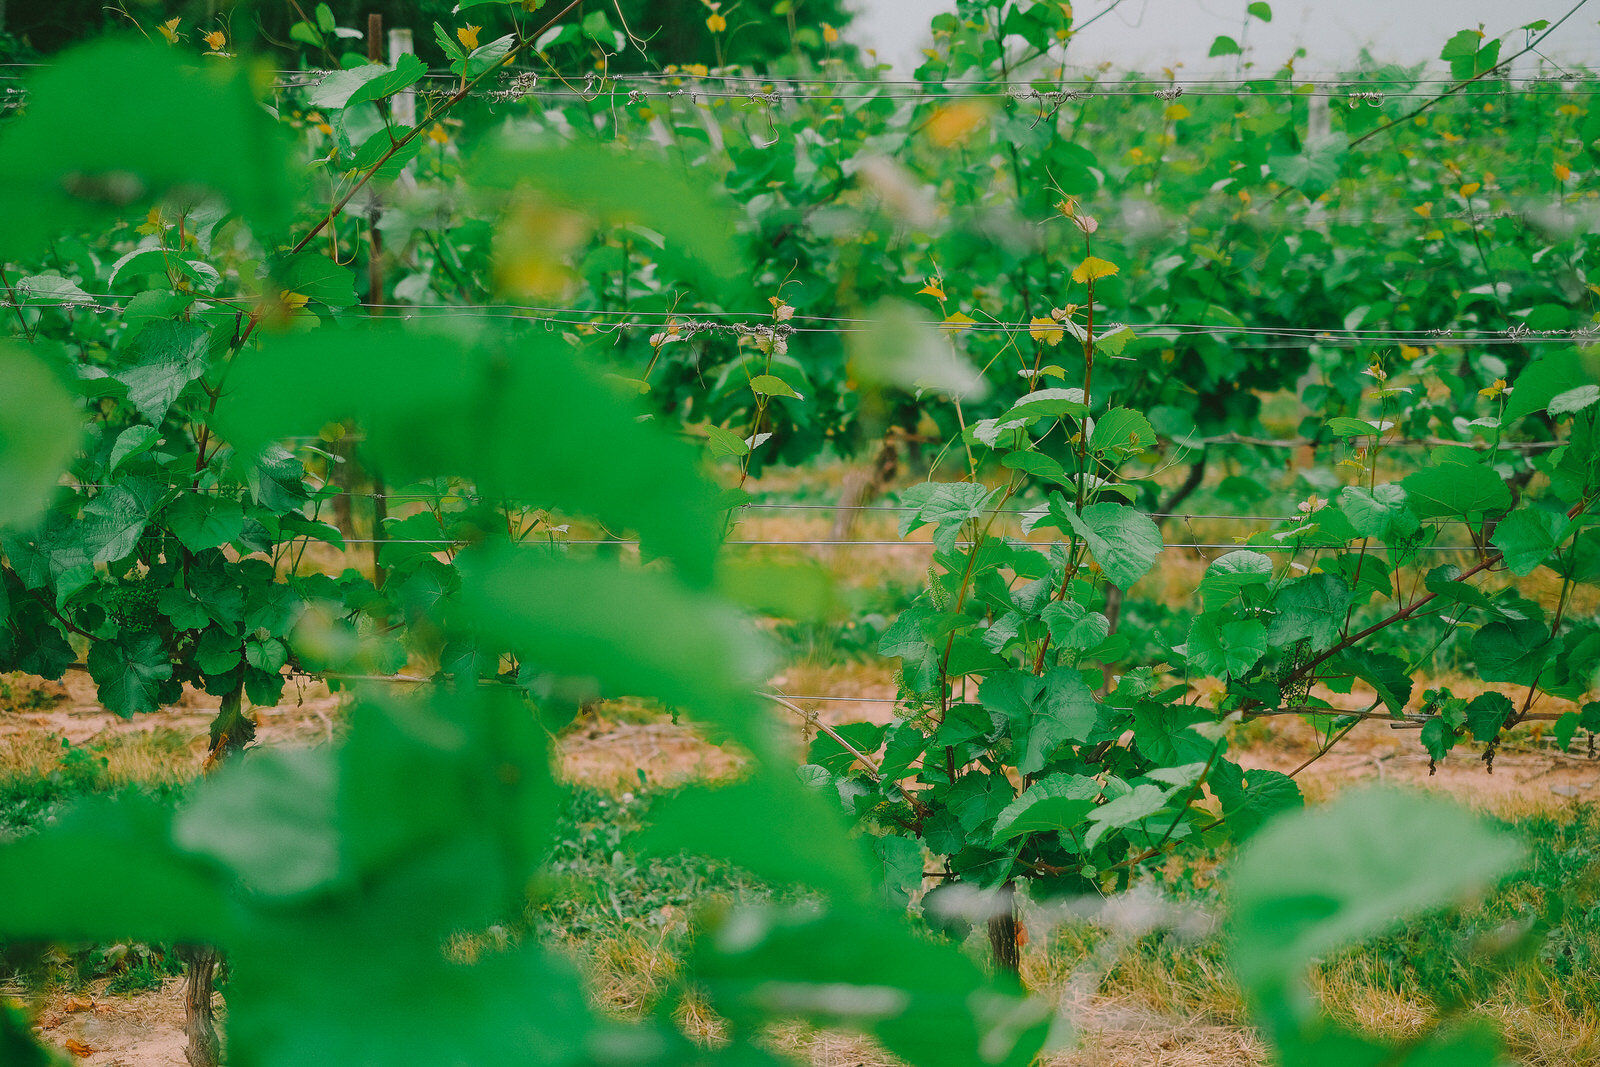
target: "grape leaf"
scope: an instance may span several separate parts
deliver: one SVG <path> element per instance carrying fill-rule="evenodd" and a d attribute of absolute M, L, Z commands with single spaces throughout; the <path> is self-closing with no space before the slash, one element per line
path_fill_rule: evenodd
<path fill-rule="evenodd" d="M 158 637 L 150 633 L 125 634 L 116 640 L 98 640 L 91 645 L 87 659 L 88 672 L 96 683 L 99 700 L 109 710 L 125 718 L 131 718 L 134 714 L 158 711 L 161 706 L 160 695 L 163 681 L 173 676 L 172 664 Z"/>
<path fill-rule="evenodd" d="M 1090 554 L 1109 580 L 1121 588 L 1128 589 L 1150 570 L 1163 548 L 1160 530 L 1148 516 L 1130 507 L 1113 503 L 1092 504 L 1078 510 L 1066 506 L 1059 496 L 1052 496 L 1051 511 L 1087 542 Z"/>

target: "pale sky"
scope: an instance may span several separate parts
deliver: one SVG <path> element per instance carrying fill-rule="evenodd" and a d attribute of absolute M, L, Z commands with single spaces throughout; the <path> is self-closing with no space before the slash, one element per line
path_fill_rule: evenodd
<path fill-rule="evenodd" d="M 1302 46 L 1309 52 L 1296 69 L 1306 74 L 1336 71 L 1349 66 L 1364 45 L 1379 59 L 1407 63 L 1436 59 L 1445 41 L 1457 30 L 1479 26 L 1493 36 L 1540 18 L 1555 20 L 1573 8 L 1578 0 L 1270 0 L 1274 18 L 1269 25 L 1252 19 L 1246 44 L 1259 69 L 1273 70 Z M 1111 62 L 1116 69 L 1152 71 L 1182 61 L 1182 74 L 1232 74 L 1236 58 L 1207 59 L 1212 40 L 1221 33 L 1239 39 L 1248 0 L 1123 0 L 1117 8 L 1086 29 L 1068 48 L 1069 61 L 1077 66 Z M 853 25 L 852 38 L 877 49 L 882 58 L 908 70 L 917 64 L 933 14 L 954 8 L 953 0 L 852 0 L 860 14 Z M 1539 49 L 1559 61 L 1600 66 L 1600 0 L 1590 0 Z M 1077 20 L 1082 23 L 1108 6 L 1113 0 L 1075 0 Z M 1525 35 L 1515 31 L 1501 47 L 1506 55 L 1522 47 Z"/>

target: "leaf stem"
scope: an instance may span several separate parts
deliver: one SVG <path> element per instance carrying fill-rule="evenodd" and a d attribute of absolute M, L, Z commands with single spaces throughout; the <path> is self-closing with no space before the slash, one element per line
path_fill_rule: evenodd
<path fill-rule="evenodd" d="M 0 286 L 4 287 L 7 295 L 7 299 L 22 329 L 25 339 L 32 343 L 34 337 L 33 331 L 29 326 L 17 299 L 15 291 L 2 265 L 0 267 Z"/>
<path fill-rule="evenodd" d="M 524 34 L 514 43 L 504 59 L 469 80 L 463 79 L 463 85 L 442 102 L 432 107 L 408 132 L 393 143 L 353 184 L 291 249 L 291 254 L 299 252 L 324 229 L 335 220 L 354 197 L 387 162 L 425 129 L 465 99 L 476 86 L 525 49 L 548 29 L 580 4 L 583 0 L 571 0 L 562 9 L 531 34 Z"/>
<path fill-rule="evenodd" d="M 1377 127 L 1351 141 L 1348 147 L 1353 149 L 1390 129 L 1408 122 L 1470 85 L 1510 65 L 1520 57 L 1536 50 L 1539 45 L 1589 1 L 1579 0 L 1577 4 L 1564 15 L 1546 28 L 1544 32 L 1521 50 L 1495 64 L 1486 70 L 1453 85 L 1444 92 L 1428 100 L 1405 115 Z"/>

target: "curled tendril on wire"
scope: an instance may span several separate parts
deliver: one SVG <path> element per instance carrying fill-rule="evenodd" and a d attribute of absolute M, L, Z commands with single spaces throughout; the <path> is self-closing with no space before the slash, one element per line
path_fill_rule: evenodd
<path fill-rule="evenodd" d="M 540 76 L 533 72 L 523 72 L 515 75 L 505 88 L 484 94 L 488 99 L 498 102 L 508 102 L 523 99 L 533 94 L 538 86 Z"/>
<path fill-rule="evenodd" d="M 753 93 L 748 97 L 751 103 L 765 104 L 765 116 L 768 122 L 770 138 L 764 142 L 752 134 L 752 143 L 755 147 L 765 149 L 773 146 L 779 141 L 779 136 L 775 122 L 775 107 L 781 101 L 777 91 L 770 91 L 765 93 Z"/>
<path fill-rule="evenodd" d="M 674 340 L 688 341 L 698 334 L 753 338 L 763 350 L 779 355 L 786 353 L 789 339 L 795 331 L 793 327 L 785 323 L 761 324 L 733 323 L 691 319 L 668 325 L 667 329 L 654 334 L 648 339 L 651 346 L 657 349 Z"/>
<path fill-rule="evenodd" d="M 1027 91 L 1013 91 L 1011 97 L 1018 102 L 1039 101 L 1039 111 L 1034 121 L 1029 128 L 1033 129 L 1048 118 L 1052 118 L 1066 102 L 1084 99 L 1089 94 L 1083 90 L 1040 90 L 1035 88 Z"/>

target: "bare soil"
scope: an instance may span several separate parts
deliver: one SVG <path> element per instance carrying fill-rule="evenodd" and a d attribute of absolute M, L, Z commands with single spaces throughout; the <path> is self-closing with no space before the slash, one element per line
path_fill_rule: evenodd
<path fill-rule="evenodd" d="M 174 978 L 157 991 L 128 996 L 100 996 L 79 994 L 53 998 L 37 1017 L 36 1032 L 51 1045 L 88 1067 L 186 1067 L 182 981 Z"/>
<path fill-rule="evenodd" d="M 1600 798 L 1600 762 L 1576 750 L 1571 754 L 1522 747 L 1514 743 L 1501 747 L 1493 759 L 1492 772 L 1481 756 L 1481 746 L 1459 747 L 1432 767 L 1413 730 L 1393 730 L 1384 721 L 1363 722 L 1326 754 L 1296 776 L 1308 798 L 1319 800 L 1353 783 L 1374 781 L 1438 791 L 1478 810 L 1509 817 L 1566 806 L 1576 800 Z M 1314 731 L 1301 720 L 1279 725 L 1273 738 L 1236 754 L 1242 765 L 1290 772 L 1318 752 Z"/>

